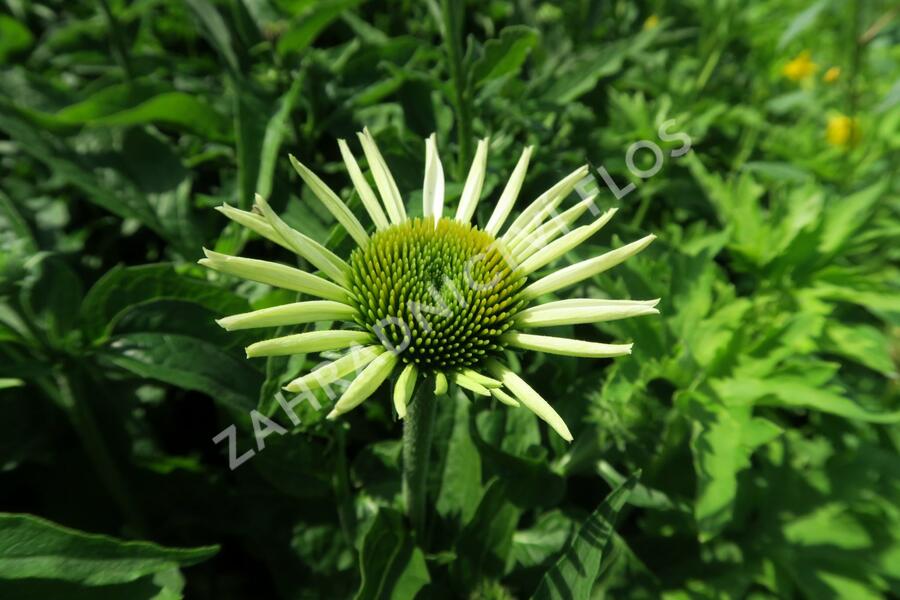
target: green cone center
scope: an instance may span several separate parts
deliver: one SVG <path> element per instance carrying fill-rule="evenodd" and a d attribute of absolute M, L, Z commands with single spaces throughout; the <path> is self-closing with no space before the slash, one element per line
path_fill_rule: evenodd
<path fill-rule="evenodd" d="M 476 365 L 487 355 L 503 348 L 499 338 L 512 324 L 512 318 L 520 306 L 519 291 L 526 279 L 508 265 L 499 242 L 490 235 L 471 226 L 444 217 L 436 223 L 430 218 L 416 218 L 375 233 L 366 247 L 355 249 L 350 258 L 350 285 L 359 310 L 358 323 L 375 334 L 382 343 L 405 361 L 426 370 L 443 371 Z"/>

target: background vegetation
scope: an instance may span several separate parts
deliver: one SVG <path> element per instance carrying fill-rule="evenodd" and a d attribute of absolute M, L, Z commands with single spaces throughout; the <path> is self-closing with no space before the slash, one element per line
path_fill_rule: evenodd
<path fill-rule="evenodd" d="M 536 597 L 589 597 L 602 598 L 875 598 L 900 595 L 900 401 L 896 371 L 900 352 L 900 15 L 891 1 L 699 0 L 680 2 L 486 0 L 481 2 L 313 0 L 7 0 L 0 5 L 0 409 L 0 597 L 7 598 L 443 598 L 528 598 L 554 563 L 561 588 L 541 587 Z M 570 261 L 652 232 L 660 238 L 648 251 L 575 290 L 580 295 L 661 299 L 661 315 L 583 328 L 580 338 L 636 342 L 632 357 L 594 361 L 530 355 L 520 367 L 571 425 L 576 441 L 568 446 L 527 413 L 456 395 L 441 404 L 430 488 L 434 502 L 429 539 L 414 540 L 400 515 L 399 428 L 385 392 L 337 423 L 308 407 L 294 428 L 279 412 L 273 395 L 286 380 L 319 362 L 316 356 L 248 362 L 241 348 L 262 333 L 224 334 L 213 318 L 291 300 L 286 293 L 213 275 L 194 265 L 203 248 L 287 261 L 285 252 L 227 223 L 213 208 L 224 202 L 247 208 L 259 191 L 298 228 L 342 253 L 350 244 L 293 173 L 285 155 L 294 152 L 354 202 L 335 141 L 366 126 L 376 135 L 407 199 L 420 196 L 425 136 L 437 131 L 449 177 L 461 182 L 478 136 L 492 136 L 485 197 L 495 199 L 525 144 L 538 147 L 522 197 L 530 199 L 585 160 L 638 187 L 620 200 L 604 189 L 597 203 L 621 208 L 616 220 Z M 643 475 L 622 509 L 606 552 L 587 546 L 584 574 L 558 558 L 579 526 L 617 484 L 639 468 Z M 625 151 L 635 140 L 656 140 L 668 151 L 682 144 L 658 140 L 657 127 L 670 118 L 692 138 L 692 150 L 643 182 L 626 170 Z M 256 447 L 248 411 L 256 408 L 290 428 L 234 472 L 228 469 L 228 447 L 211 439 L 234 422 L 240 453 Z"/>

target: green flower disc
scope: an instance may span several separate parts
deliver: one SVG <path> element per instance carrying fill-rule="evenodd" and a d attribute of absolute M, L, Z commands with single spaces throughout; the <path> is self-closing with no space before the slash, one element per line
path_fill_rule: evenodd
<path fill-rule="evenodd" d="M 416 218 L 375 233 L 365 248 L 356 248 L 350 258 L 350 285 L 358 310 L 357 323 L 376 335 L 388 349 L 397 352 L 404 361 L 425 370 L 442 371 L 476 365 L 488 354 L 503 348 L 499 338 L 512 324 L 513 317 L 522 304 L 518 293 L 526 280 L 505 261 L 500 243 L 492 236 L 469 225 L 442 217 L 436 226 L 432 218 Z"/>

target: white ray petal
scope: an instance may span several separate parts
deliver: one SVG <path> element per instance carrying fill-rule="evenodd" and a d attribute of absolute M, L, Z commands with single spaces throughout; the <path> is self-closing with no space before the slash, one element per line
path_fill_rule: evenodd
<path fill-rule="evenodd" d="M 319 321 L 350 320 L 358 313 L 354 307 L 338 302 L 324 300 L 320 301 L 297 302 L 229 316 L 216 321 L 220 326 L 229 331 L 257 328 L 309 323 Z"/>
<path fill-rule="evenodd" d="M 324 273 L 335 282 L 344 287 L 348 285 L 347 274 L 350 268 L 342 259 L 321 244 L 289 226 L 274 212 L 263 197 L 256 194 L 256 205 L 266 220 L 295 253 L 302 257 Z"/>
<path fill-rule="evenodd" d="M 294 379 L 283 388 L 291 392 L 299 392 L 318 389 L 326 386 L 346 376 L 355 371 L 359 371 L 386 350 L 381 344 L 364 346 L 352 349 L 344 356 L 321 367 L 301 377 Z"/>
<path fill-rule="evenodd" d="M 356 190 L 360 197 L 363 204 L 378 230 L 384 229 L 389 226 L 389 222 L 382 208 L 381 204 L 362 172 L 355 158 L 345 140 L 339 138 L 338 142 L 341 154 L 346 167 Z"/>
<path fill-rule="evenodd" d="M 466 180 L 456 213 L 455 219 L 461 223 L 468 224 L 471 220 L 480 198 L 485 177 L 489 138 L 484 138 L 478 142 L 476 152 Z"/>
<path fill-rule="evenodd" d="M 517 332 L 510 332 L 500 336 L 502 340 L 511 346 L 523 349 L 559 355 L 593 358 L 603 358 L 619 356 L 630 354 L 633 344 L 608 344 L 557 337 L 529 334 Z"/>
<path fill-rule="evenodd" d="M 579 227 L 543 247 L 519 264 L 520 272 L 524 275 L 528 275 L 559 258 L 582 243 L 604 226 L 614 215 L 618 211 L 617 207 L 607 211 L 592 224 Z"/>
<path fill-rule="evenodd" d="M 444 174 L 437 148 L 436 135 L 432 134 L 426 141 L 426 152 L 425 171 L 423 185 L 423 216 L 434 218 L 435 223 L 441 219 L 443 210 L 445 185 Z"/>
<path fill-rule="evenodd" d="M 575 264 L 550 274 L 526 287 L 522 292 L 524 298 L 534 298 L 569 286 L 605 271 L 619 264 L 647 247 L 657 237 L 651 234 L 641 239 L 593 258 Z"/>
<path fill-rule="evenodd" d="M 355 216 L 333 190 L 313 172 L 297 160 L 293 155 L 289 155 L 289 159 L 295 170 L 310 188 L 314 194 L 323 204 L 335 218 L 347 231 L 360 247 L 365 247 L 368 243 L 369 237 L 364 228 Z"/>
<path fill-rule="evenodd" d="M 273 262 L 226 255 L 204 249 L 207 258 L 199 260 L 198 263 L 214 270 L 272 286 L 299 292 L 338 302 L 345 303 L 349 301 L 349 293 L 342 287 L 330 281 L 295 268 Z"/>
<path fill-rule="evenodd" d="M 522 379 L 511 370 L 492 358 L 487 363 L 489 371 L 497 378 L 502 381 L 505 387 L 511 391 L 518 401 L 547 423 L 565 440 L 571 442 L 573 438 L 567 426 L 556 410 Z"/>
<path fill-rule="evenodd" d="M 588 173 L 588 165 L 583 165 L 565 177 L 542 194 L 517 217 L 501 238 L 508 241 L 519 235 L 527 234 L 539 226 L 548 215 L 574 190 L 576 186 Z"/>
<path fill-rule="evenodd" d="M 363 132 L 357 134 L 374 177 L 376 185 L 391 222 L 397 224 L 404 222 L 406 218 L 406 213 L 398 187 L 385 161 L 368 129 L 364 128 Z"/>
<path fill-rule="evenodd" d="M 385 379 L 389 376 L 397 362 L 397 355 L 392 352 L 384 352 L 373 361 L 353 380 L 344 393 L 337 401 L 332 411 L 327 415 L 327 419 L 332 419 L 351 410 L 360 404 L 374 393 Z"/>
<path fill-rule="evenodd" d="M 418 374 L 418 370 L 414 364 L 410 362 L 403 370 L 396 381 L 393 394 L 393 400 L 395 409 L 400 419 L 405 418 L 408 404 L 411 400 L 413 395 Z"/>
<path fill-rule="evenodd" d="M 502 387 L 502 383 L 495 379 L 489 377 L 470 368 L 462 368 L 459 372 L 467 377 L 489 389 Z"/>
<path fill-rule="evenodd" d="M 448 382 L 446 377 L 444 373 L 440 372 L 436 372 L 434 376 L 435 380 L 434 392 L 436 396 L 442 396 L 446 394 L 448 390 Z"/>
<path fill-rule="evenodd" d="M 261 215 L 251 212 L 239 209 L 226 204 L 214 208 L 233 221 L 253 231 L 259 235 L 293 252 L 293 248 L 278 233 Z"/>
<path fill-rule="evenodd" d="M 451 375 L 451 380 L 459 386 L 482 396 L 490 396 L 491 394 L 489 389 L 474 380 L 459 372 L 453 372 Z"/>
<path fill-rule="evenodd" d="M 529 233 L 516 236 L 509 244 L 510 249 L 516 256 L 518 262 L 522 262 L 528 257 L 554 240 L 562 232 L 570 233 L 570 227 L 594 202 L 596 194 L 577 203 L 565 211 L 555 216 Z"/>
<path fill-rule="evenodd" d="M 601 322 L 660 313 L 655 307 L 657 300 L 650 304 L 643 302 L 612 304 L 602 300 L 592 304 L 585 303 L 578 306 L 567 305 L 562 302 L 553 302 L 529 308 L 517 314 L 515 320 L 518 327 L 533 328 Z"/>
<path fill-rule="evenodd" d="M 520 407 L 520 402 L 511 396 L 501 389 L 495 388 L 491 390 L 492 396 L 498 399 L 502 403 L 512 407 Z"/>
<path fill-rule="evenodd" d="M 367 344 L 374 341 L 372 335 L 367 332 L 350 330 L 327 330 L 325 331 L 315 331 L 285 336 L 257 342 L 247 347 L 246 352 L 248 358 L 268 356 L 278 356 L 319 352 L 342 349 L 357 345 Z"/>
<path fill-rule="evenodd" d="M 534 149 L 534 146 L 529 146 L 524 149 L 520 158 L 510 177 L 492 214 L 484 230 L 493 236 L 496 236 L 506 220 L 511 211 L 521 189 L 527 170 L 531 155 Z"/>

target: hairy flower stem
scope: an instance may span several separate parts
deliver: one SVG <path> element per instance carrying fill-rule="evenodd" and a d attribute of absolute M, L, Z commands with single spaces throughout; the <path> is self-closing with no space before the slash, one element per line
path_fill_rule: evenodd
<path fill-rule="evenodd" d="M 427 475 L 433 428 L 436 411 L 436 402 L 431 380 L 425 380 L 420 383 L 415 399 L 408 406 L 403 427 L 403 490 L 407 514 L 421 543 L 425 538 L 425 525 L 427 490 Z"/>

